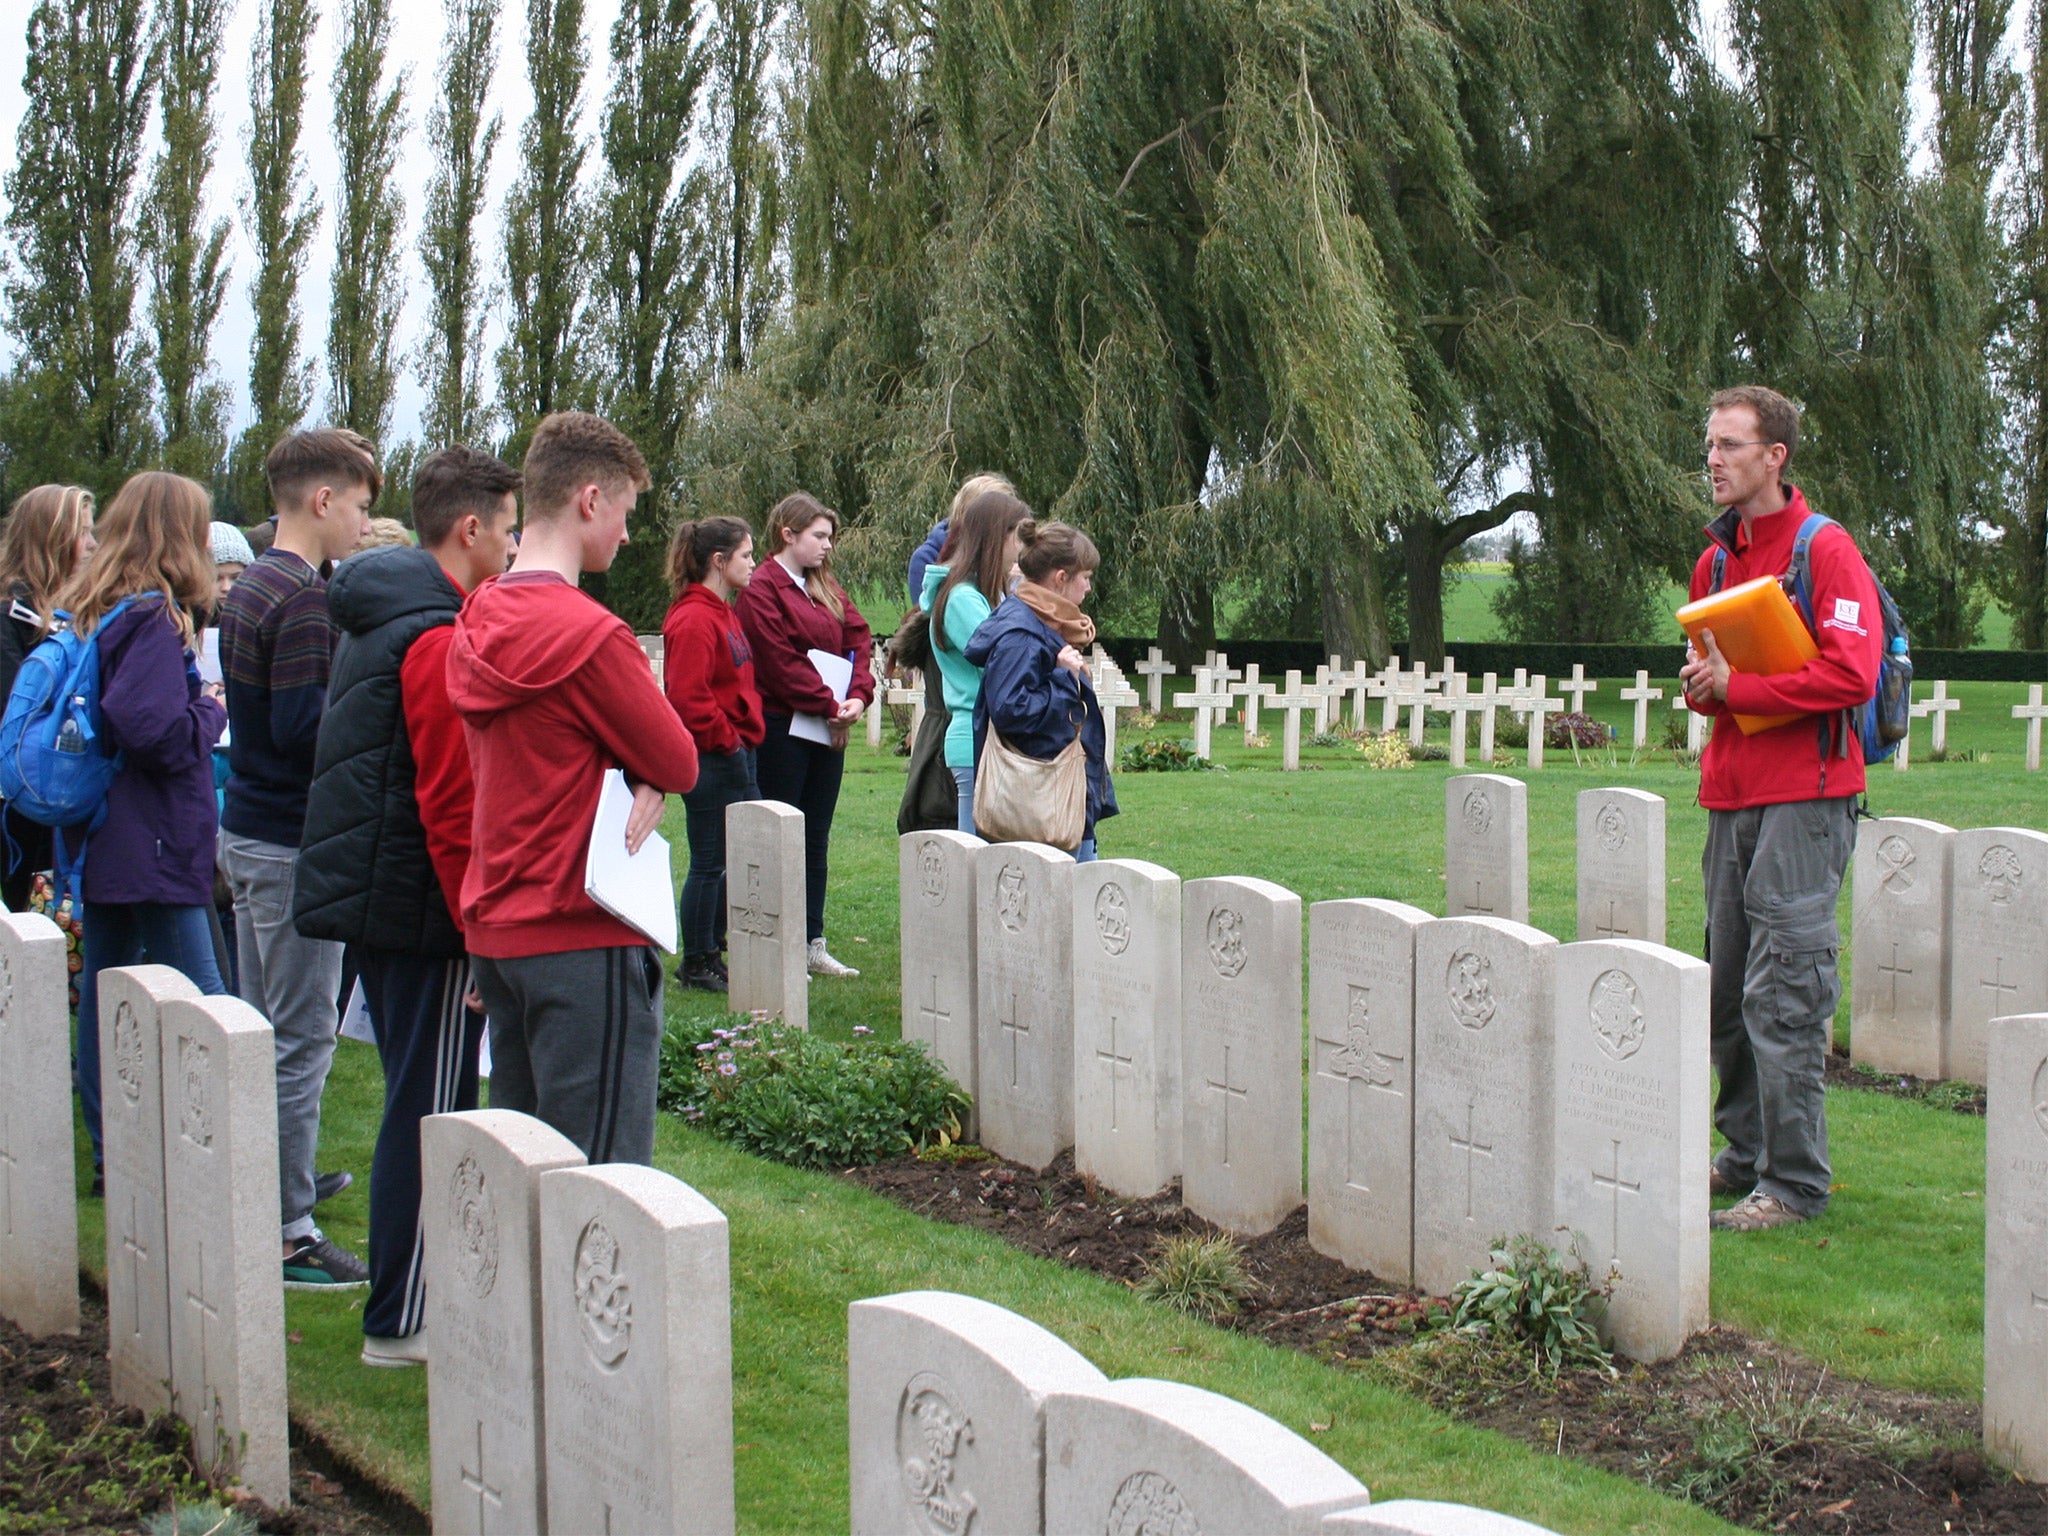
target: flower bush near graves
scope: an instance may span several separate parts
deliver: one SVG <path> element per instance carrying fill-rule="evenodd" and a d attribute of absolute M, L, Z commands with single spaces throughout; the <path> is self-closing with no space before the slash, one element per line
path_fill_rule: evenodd
<path fill-rule="evenodd" d="M 659 1092 L 661 1106 L 750 1152 L 799 1167 L 834 1168 L 864 1165 L 957 1139 L 969 1098 L 917 1042 L 882 1040 L 860 1025 L 851 1044 L 835 1043 L 763 1016 L 730 1015 L 673 1023 L 664 1039 Z"/>
<path fill-rule="evenodd" d="M 1509 1240 L 1496 1238 L 1490 1250 L 1488 1266 L 1455 1287 L 1448 1325 L 1454 1331 L 1514 1342 L 1528 1349 L 1532 1370 L 1554 1376 L 1565 1367 L 1596 1366 L 1612 1371 L 1611 1357 L 1601 1344 L 1597 1325 L 1610 1288 L 1595 1282 L 1575 1251 L 1568 1257 L 1525 1234 Z"/>
<path fill-rule="evenodd" d="M 1196 772 L 1213 770 L 1218 766 L 1196 755 L 1192 741 L 1154 737 L 1130 742 L 1119 754 L 1117 771 L 1128 773 L 1157 772 Z"/>
<path fill-rule="evenodd" d="M 1608 745 L 1614 736 L 1608 725 L 1583 712 L 1565 712 L 1551 717 L 1545 722 L 1545 747 L 1589 749 Z M 1526 730 L 1522 744 L 1526 745 Z"/>
<path fill-rule="evenodd" d="M 1366 731 L 1358 741 L 1358 751 L 1368 767 L 1378 769 L 1404 769 L 1412 767 L 1415 759 L 1404 736 L 1398 731 L 1374 732 Z"/>

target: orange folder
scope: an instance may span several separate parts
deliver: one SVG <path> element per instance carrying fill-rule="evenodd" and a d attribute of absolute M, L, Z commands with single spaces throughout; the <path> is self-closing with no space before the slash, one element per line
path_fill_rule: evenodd
<path fill-rule="evenodd" d="M 1764 575 L 1678 608 L 1676 617 L 1698 653 L 1705 654 L 1700 632 L 1712 629 L 1718 649 L 1735 670 L 1763 677 L 1796 671 L 1820 655 L 1806 624 L 1776 578 Z M 1766 716 L 1735 714 L 1735 721 L 1746 736 L 1803 718 L 1797 714 Z"/>

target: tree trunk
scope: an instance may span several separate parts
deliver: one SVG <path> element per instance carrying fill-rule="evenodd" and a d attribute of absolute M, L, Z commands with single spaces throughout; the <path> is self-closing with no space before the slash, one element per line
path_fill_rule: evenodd
<path fill-rule="evenodd" d="M 1434 669 L 1442 665 L 1445 652 L 1442 584 L 1445 550 L 1442 540 L 1444 530 L 1426 515 L 1402 521 L 1400 525 L 1406 584 L 1406 599 L 1408 619 L 1409 663 L 1424 662 Z"/>
<path fill-rule="evenodd" d="M 1373 671 L 1384 666 L 1389 650 L 1383 597 L 1378 576 L 1377 547 L 1366 541 L 1334 543 L 1331 558 L 1322 563 L 1319 580 L 1323 637 L 1326 653 L 1350 661 L 1364 660 Z"/>
<path fill-rule="evenodd" d="M 1214 648 L 1216 639 L 1213 590 L 1207 583 L 1192 585 L 1170 580 L 1162 597 L 1158 627 L 1158 643 L 1168 660 L 1185 669 L 1200 665 L 1205 652 Z"/>

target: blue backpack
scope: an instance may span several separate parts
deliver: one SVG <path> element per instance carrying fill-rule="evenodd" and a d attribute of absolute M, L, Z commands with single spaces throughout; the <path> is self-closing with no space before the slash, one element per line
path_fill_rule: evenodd
<path fill-rule="evenodd" d="M 0 800 L 23 818 L 61 831 L 54 839 L 56 874 L 54 902 L 77 892 L 85 855 L 83 841 L 75 854 L 67 851 L 61 829 L 85 824 L 87 838 L 105 819 L 107 793 L 123 765 L 123 754 L 106 750 L 100 706 L 100 661 L 97 636 L 129 607 L 133 599 L 123 599 L 104 615 L 94 636 L 79 636 L 61 611 L 55 616 L 61 624 L 23 660 L 0 722 Z"/>
<path fill-rule="evenodd" d="M 1913 671 L 1908 634 L 1899 610 L 1884 585 L 1873 578 L 1877 590 L 1882 628 L 1882 646 L 1878 681 L 1871 699 L 1847 711 L 1848 725 L 1860 741 L 1866 765 L 1889 761 L 1908 732 Z M 1810 546 L 1819 529 L 1835 522 L 1823 514 L 1809 513 L 1798 530 L 1788 571 L 1782 579 L 1810 631 L 1819 639 L 1811 589 Z M 1716 547 L 1709 592 L 1722 590 L 1727 551 Z M 1826 757 L 1831 741 L 1823 744 Z"/>

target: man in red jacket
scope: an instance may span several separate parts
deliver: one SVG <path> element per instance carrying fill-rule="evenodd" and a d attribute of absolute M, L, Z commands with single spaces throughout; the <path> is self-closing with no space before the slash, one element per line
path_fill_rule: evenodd
<path fill-rule="evenodd" d="M 630 628 L 576 586 L 581 573 L 607 570 L 624 542 L 636 495 L 650 484 L 644 459 L 625 433 L 595 415 L 563 411 L 541 421 L 524 458 L 526 524 L 512 569 L 471 595 L 456 622 L 448 663 L 449 692 L 465 726 L 474 783 L 472 852 L 462 885 L 461 918 L 491 1027 L 493 1105 L 538 1116 L 576 1143 L 592 1163 L 651 1160 L 661 1029 L 662 972 L 643 934 L 606 913 L 584 893 L 587 851 L 604 773 L 621 766 L 635 794 L 625 842 L 635 852 L 660 822 L 666 793 L 689 791 L 698 777 L 696 745 L 659 689 Z"/>
<path fill-rule="evenodd" d="M 1820 655 L 1794 672 L 1763 677 L 1733 672 L 1708 631 L 1681 673 L 1689 706 L 1716 721 L 1701 764 L 1700 802 L 1710 816 L 1703 862 L 1711 975 L 1712 1052 L 1719 1085 L 1714 1118 L 1728 1144 L 1710 1169 L 1711 1190 L 1744 1198 L 1710 1218 L 1716 1230 L 1753 1231 L 1805 1221 L 1826 1209 L 1830 1187 L 1823 1078 L 1839 991 L 1836 898 L 1855 843 L 1857 800 L 1866 787 L 1860 740 L 1846 713 L 1873 696 L 1879 671 L 1882 627 L 1876 583 L 1849 533 L 1832 523 L 1819 529 L 1809 546 L 1810 623 Z M 1747 385 L 1715 395 L 1707 425 L 1706 454 L 1714 502 L 1727 510 L 1706 530 L 1712 542 L 1692 573 L 1692 598 L 1761 576 L 1784 577 L 1809 509 L 1800 491 L 1782 480 L 1798 437 L 1798 408 L 1773 390 Z M 1732 715 L 1798 715 L 1792 722 L 1748 736 Z"/>

